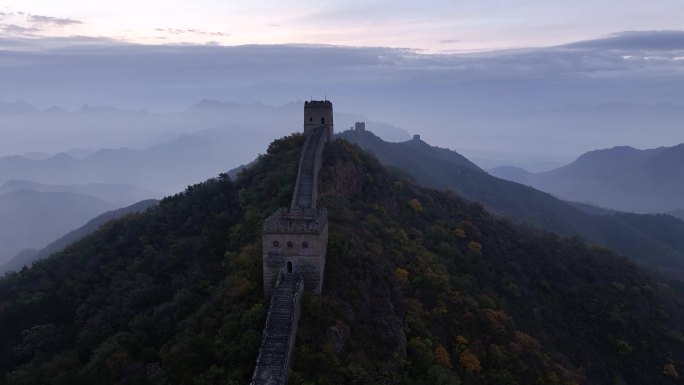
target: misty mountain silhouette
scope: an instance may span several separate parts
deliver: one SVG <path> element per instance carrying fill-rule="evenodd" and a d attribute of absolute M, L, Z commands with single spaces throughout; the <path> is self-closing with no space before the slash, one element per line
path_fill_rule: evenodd
<path fill-rule="evenodd" d="M 68 232 L 82 225 L 89 220 L 102 213 L 115 207 L 111 204 L 92 196 L 63 192 L 43 192 L 28 190 L 16 190 L 0 196 L 0 263 L 5 262 L 21 250 L 28 248 L 37 248 L 42 247 Z"/>
<path fill-rule="evenodd" d="M 214 175 L 232 160 L 236 151 L 226 151 L 226 145 L 233 133 L 216 130 L 190 135 L 184 135 L 170 142 L 153 146 L 144 150 L 136 150 L 124 148 L 100 150 L 83 158 L 76 158 L 64 153 L 42 160 L 34 160 L 19 156 L 15 156 L 0 158 L 0 176 L 9 179 L 27 179 L 50 185 L 85 184 L 97 185 L 108 184 L 144 186 L 142 188 L 167 193 L 181 188 L 196 181 Z"/>
<path fill-rule="evenodd" d="M 271 138 L 285 135 L 300 124 L 303 102 L 292 102 L 279 106 L 269 106 L 262 104 L 243 104 L 205 99 L 180 112 L 153 112 L 104 106 L 83 105 L 80 109 L 69 111 L 58 108 L 40 110 L 24 102 L 0 103 L 0 118 L 3 122 L 4 139 L 0 144 L 0 154 L 13 155 L 20 153 L 57 153 L 69 148 L 104 149 L 128 148 L 140 150 L 170 142 L 184 135 L 192 135 L 202 131 L 219 129 L 227 134 L 224 139 L 225 151 L 231 165 L 242 163 L 251 159 L 271 142 Z M 389 140 L 405 140 L 411 137 L 405 130 L 385 123 L 373 122 L 379 134 Z M 352 125 L 359 120 L 370 121 L 362 116 L 337 111 L 336 124 L 343 127 Z M 214 174 L 210 174 L 191 181 L 198 181 Z M 168 193 L 176 192 L 179 188 L 175 188 Z"/>
<path fill-rule="evenodd" d="M 162 197 L 161 193 L 148 190 L 129 184 L 118 184 L 96 183 L 64 185 L 48 185 L 25 180 L 10 180 L 0 186 L 0 195 L 19 190 L 29 190 L 41 192 L 65 192 L 69 193 L 87 195 L 95 197 L 119 207 L 127 206 L 143 200 Z"/>
<path fill-rule="evenodd" d="M 674 210 L 669 212 L 668 214 L 669 214 L 684 220 L 684 209 L 680 209 L 678 210 Z"/>
<path fill-rule="evenodd" d="M 429 187 L 452 190 L 466 198 L 483 204 L 488 210 L 507 217 L 516 222 L 528 224 L 568 236 L 576 235 L 590 242 L 605 245 L 621 252 L 645 266 L 652 267 L 682 279 L 684 275 L 684 245 L 676 239 L 684 239 L 684 222 L 671 217 L 646 215 L 631 215 L 612 212 L 587 205 L 579 205 L 560 200 L 549 194 L 524 185 L 497 178 L 485 172 L 456 152 L 431 146 L 420 140 L 397 143 L 386 142 L 369 132 L 346 131 L 337 135 L 356 144 L 377 156 L 382 163 L 396 167 L 407 172 L 419 183 Z M 661 233 L 676 234 L 670 237 L 661 237 Z M 640 225 L 639 219 L 650 225 Z"/>
<path fill-rule="evenodd" d="M 38 113 L 39 111 L 38 109 L 27 103 L 21 101 L 17 101 L 9 103 L 0 101 L 0 114 L 4 114 L 8 115 L 13 114 L 25 114 Z"/>
<path fill-rule="evenodd" d="M 71 244 L 96 231 L 103 225 L 111 220 L 118 219 L 130 214 L 142 212 L 151 207 L 156 205 L 159 201 L 152 199 L 141 201 L 127 207 L 106 212 L 90 220 L 79 228 L 73 230 L 39 250 L 37 249 L 24 249 L 11 259 L 5 263 L 0 265 L 0 275 L 10 271 L 19 271 L 25 266 L 31 266 L 32 262 L 42 259 L 62 250 Z"/>
<path fill-rule="evenodd" d="M 22 115 L 3 115 L 11 129 L 13 121 L 24 129 L 11 131 L 9 137 L 22 138 L 21 142 L 31 143 L 31 138 L 41 134 L 44 142 L 61 142 L 65 136 L 71 140 L 63 146 L 78 146 L 101 149 L 63 152 L 50 157 L 31 157 L 15 155 L 0 157 L 0 184 L 13 179 L 31 180 L 38 183 L 55 185 L 96 183 L 129 184 L 168 194 L 181 190 L 187 186 L 208 178 L 236 165 L 249 162 L 276 136 L 284 135 L 300 124 L 302 103 L 295 102 L 276 107 L 259 104 L 243 104 L 210 100 L 204 100 L 183 112 L 162 114 L 112 108 L 86 106 L 75 112 L 53 112 L 32 110 Z M 401 140 L 411 138 L 406 131 L 388 124 L 372 123 L 388 139 Z M 364 118 L 355 114 L 335 113 L 336 124 L 349 125 Z M 128 143 L 127 147 L 111 148 L 112 143 Z M 43 127 L 52 127 L 47 133 Z M 293 123 L 288 129 L 288 121 Z"/>
<path fill-rule="evenodd" d="M 492 174 L 502 178 L 530 185 L 564 199 L 595 204 L 619 210 L 642 213 L 667 212 L 684 208 L 684 143 L 673 147 L 662 147 L 654 149 L 640 150 L 625 146 L 593 151 L 583 154 L 570 164 L 543 173 L 527 173 L 515 168 L 501 167 L 491 170 Z"/>

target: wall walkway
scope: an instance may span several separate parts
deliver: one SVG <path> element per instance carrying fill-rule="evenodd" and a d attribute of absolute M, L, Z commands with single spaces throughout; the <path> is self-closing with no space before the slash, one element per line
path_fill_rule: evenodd
<path fill-rule="evenodd" d="M 269 266 L 270 259 L 280 263 L 279 255 L 269 256 L 265 250 L 264 265 L 264 282 L 266 295 L 270 290 L 271 277 L 277 272 L 278 276 L 271 299 L 259 353 L 251 385 L 287 385 L 291 356 L 301 309 L 300 299 L 305 287 L 304 277 L 308 276 L 309 286 L 314 285 L 313 291 L 320 294 L 327 241 L 327 211 L 324 209 L 316 210 L 318 173 L 322 163 L 322 153 L 331 128 L 322 126 L 312 130 L 305 141 L 300 158 L 296 183 L 290 210 L 280 209 L 264 221 L 264 248 L 271 247 L 273 234 L 285 234 L 292 238 L 292 234 L 302 234 L 313 237 L 306 243 L 309 250 L 320 249 L 317 256 L 288 256 L 284 254 L 284 258 L 290 260 L 286 268 L 279 271 L 281 264 Z M 314 271 L 306 271 L 306 265 L 314 266 Z M 307 259 L 308 263 L 300 263 L 302 258 Z"/>
<path fill-rule="evenodd" d="M 262 336 L 262 341 L 251 385 L 280 385 L 287 384 L 291 353 L 293 348 L 301 309 L 300 299 L 303 292 L 304 284 L 303 279 L 295 273 L 289 273 L 283 270 L 279 277 L 272 297 L 268 312 L 266 324 Z"/>

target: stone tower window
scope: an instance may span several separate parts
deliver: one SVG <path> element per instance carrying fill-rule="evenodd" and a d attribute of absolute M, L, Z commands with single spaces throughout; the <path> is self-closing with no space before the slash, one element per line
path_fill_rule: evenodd
<path fill-rule="evenodd" d="M 287 247 L 290 248 L 294 247 L 293 246 L 293 242 L 292 241 L 288 241 L 287 243 Z"/>
<path fill-rule="evenodd" d="M 310 116 L 309 121 L 313 121 L 313 118 L 311 117 Z"/>
<path fill-rule="evenodd" d="M 274 241 L 273 242 L 273 246 L 271 247 L 278 248 L 280 247 L 279 243 L 280 242 L 276 240 Z"/>
<path fill-rule="evenodd" d="M 309 245 L 308 247 L 308 242 L 304 241 L 303 243 L 302 241 L 302 248 L 308 249 Z"/>
<path fill-rule="evenodd" d="M 321 124 L 325 124 L 325 118 L 323 117 L 321 117 Z"/>
<path fill-rule="evenodd" d="M 287 271 L 288 273 L 292 273 L 293 269 L 293 265 L 291 261 L 288 261 L 287 264 Z"/>

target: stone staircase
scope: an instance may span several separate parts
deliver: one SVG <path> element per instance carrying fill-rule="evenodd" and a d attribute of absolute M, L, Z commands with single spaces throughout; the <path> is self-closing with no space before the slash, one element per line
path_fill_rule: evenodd
<path fill-rule="evenodd" d="M 315 159 L 321 137 L 325 131 L 325 127 L 321 126 L 313 130 L 310 136 L 307 140 L 300 162 L 301 162 L 300 174 L 298 179 L 297 194 L 294 200 L 294 206 L 300 208 L 311 208 L 312 206 L 315 172 Z"/>
<path fill-rule="evenodd" d="M 293 273 L 287 273 L 283 271 L 280 275 L 271 300 L 256 367 L 251 384 L 256 385 L 275 385 L 287 384 L 290 354 L 296 332 L 300 309 L 300 297 L 303 290 L 303 278 Z"/>

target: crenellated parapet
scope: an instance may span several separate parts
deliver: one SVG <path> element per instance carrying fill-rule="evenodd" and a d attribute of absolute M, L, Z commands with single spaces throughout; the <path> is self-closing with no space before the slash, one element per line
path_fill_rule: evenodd
<path fill-rule="evenodd" d="M 319 234 L 323 229 L 327 227 L 327 211 L 325 208 L 317 209 L 294 209 L 280 208 L 264 221 L 262 230 L 263 234 L 272 234 L 276 233 L 289 234 Z"/>

